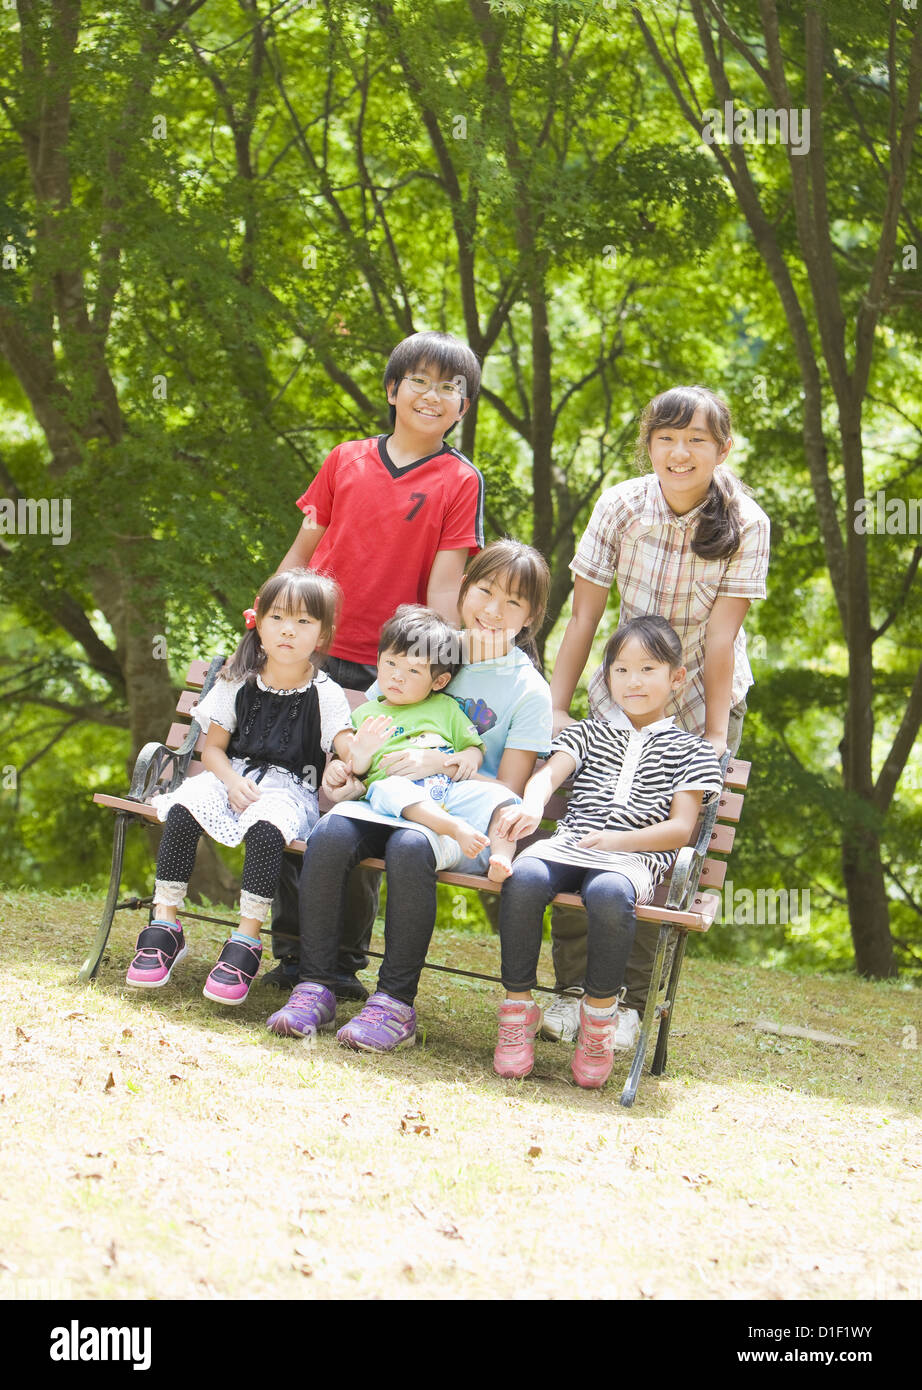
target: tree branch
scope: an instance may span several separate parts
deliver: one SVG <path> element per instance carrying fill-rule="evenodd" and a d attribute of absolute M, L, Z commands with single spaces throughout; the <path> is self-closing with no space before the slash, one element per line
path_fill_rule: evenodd
<path fill-rule="evenodd" d="M 887 812 L 900 777 L 915 743 L 922 721 L 922 663 L 920 663 L 902 719 L 873 791 L 873 804 L 883 813 Z"/>

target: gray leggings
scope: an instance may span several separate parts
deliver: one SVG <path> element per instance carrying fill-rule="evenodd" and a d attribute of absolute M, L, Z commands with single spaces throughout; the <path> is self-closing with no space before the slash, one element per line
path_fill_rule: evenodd
<path fill-rule="evenodd" d="M 616 995 L 620 990 L 637 923 L 634 913 L 636 889 L 624 874 L 526 856 L 516 861 L 514 873 L 504 882 L 500 903 L 500 930 L 502 957 L 501 979 L 508 992 L 519 993 L 535 987 L 545 907 L 558 892 L 579 892 L 586 907 L 588 958 L 585 985 L 587 995 L 601 999 Z"/>

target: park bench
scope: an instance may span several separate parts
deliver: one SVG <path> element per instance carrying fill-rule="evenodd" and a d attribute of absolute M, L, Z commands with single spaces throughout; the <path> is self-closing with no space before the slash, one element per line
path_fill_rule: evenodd
<path fill-rule="evenodd" d="M 668 879 L 658 887 L 653 903 L 636 908 L 637 920 L 659 926 L 652 976 L 632 1064 L 621 1095 L 622 1106 L 633 1104 L 654 1025 L 658 1025 L 651 1074 L 661 1075 L 666 1066 L 668 1037 L 688 934 L 708 931 L 721 903 L 717 892 L 724 882 L 728 861 L 711 855 L 728 855 L 732 848 L 751 765 L 723 755 L 723 792 L 703 809 L 689 844 L 678 852 Z M 172 724 L 164 743 L 149 742 L 139 753 L 127 796 L 96 793 L 92 800 L 116 812 L 110 882 L 98 932 L 77 978 L 85 984 L 95 976 L 104 952 L 116 910 L 150 908 L 151 898 L 132 898 L 118 902 L 127 825 L 158 820 L 150 801 L 155 794 L 176 789 L 185 778 L 203 771 L 199 756 L 206 740 L 193 716 L 197 700 L 210 689 L 225 659 L 219 656 L 210 662 L 193 661 L 176 712 L 181 718 Z M 501 889 L 483 876 L 446 870 L 436 875 L 440 883 L 495 893 Z M 544 835 L 563 812 L 565 799 L 558 793 L 547 806 Z M 427 968 L 500 983 L 499 978 L 426 962 Z M 583 908 L 578 894 L 559 894 L 553 902 Z M 231 920 L 186 911 L 183 917 L 235 925 Z M 305 842 L 296 840 L 288 848 L 290 852 L 304 854 Z M 370 868 L 385 869 L 383 859 L 362 861 Z M 346 692 L 353 707 L 365 698 L 357 692 Z"/>

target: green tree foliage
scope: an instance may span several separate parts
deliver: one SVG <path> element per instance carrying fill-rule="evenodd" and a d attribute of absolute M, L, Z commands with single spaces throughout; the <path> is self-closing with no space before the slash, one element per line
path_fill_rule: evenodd
<path fill-rule="evenodd" d="M 484 359 L 484 391 L 458 442 L 486 473 L 488 527 L 535 540 L 553 566 L 552 621 L 566 614 L 573 545 L 600 488 L 631 475 L 638 410 L 655 391 L 681 380 L 703 380 L 726 393 L 737 421 L 736 464 L 775 524 L 770 599 L 749 616 L 755 675 L 744 749 L 762 770 L 749 795 L 734 877 L 737 887 L 811 888 L 815 930 L 729 924 L 710 947 L 843 966 L 850 958 L 847 921 L 864 923 L 847 847 L 871 847 L 876 945 L 886 953 L 888 907 L 903 962 L 918 948 L 917 772 L 910 758 L 918 627 L 918 536 L 856 538 L 846 523 L 854 492 L 839 390 L 818 305 L 841 320 L 845 372 L 855 374 L 855 325 L 872 338 L 859 430 L 865 491 L 911 499 L 919 466 L 922 423 L 908 385 L 919 362 L 918 270 L 902 268 L 901 247 L 918 244 L 918 185 L 905 178 L 883 272 L 879 229 L 917 66 L 917 16 L 865 1 L 849 7 L 732 4 L 489 3 L 485 0 L 331 0 L 317 5 L 250 0 L 149 0 L 136 8 L 61 0 L 19 0 L 17 12 L 0 11 L 0 402 L 0 490 L 10 499 L 69 498 L 73 534 L 65 546 L 39 534 L 2 534 L 4 765 L 18 768 L 17 787 L 0 791 L 6 879 L 66 883 L 103 872 L 107 824 L 88 805 L 88 787 L 123 791 L 131 749 L 166 730 L 187 660 L 234 644 L 241 610 L 288 545 L 297 520 L 293 504 L 335 442 L 387 429 L 380 374 L 393 343 L 421 327 L 462 334 Z M 681 104 L 719 104 L 722 71 L 738 103 L 758 108 L 781 79 L 769 61 L 775 14 L 792 104 L 823 105 L 823 142 L 799 169 L 781 146 L 709 147 Z M 867 670 L 844 592 L 865 569 Z M 883 769 L 888 798 L 866 780 L 870 767 Z M 209 890 L 227 886 L 227 874 L 213 864 Z M 150 862 L 138 836 L 138 879 Z"/>

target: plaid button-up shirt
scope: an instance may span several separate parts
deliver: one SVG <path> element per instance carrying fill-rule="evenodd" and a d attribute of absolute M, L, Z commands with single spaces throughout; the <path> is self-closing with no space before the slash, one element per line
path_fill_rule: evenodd
<path fill-rule="evenodd" d="M 690 548 L 704 503 L 681 516 L 674 513 L 665 500 L 658 480 L 653 473 L 612 486 L 599 497 L 570 567 L 574 574 L 607 588 L 617 579 L 620 602 L 619 623 L 650 614 L 662 615 L 675 629 L 683 645 L 687 679 L 681 691 L 665 707 L 687 731 L 703 734 L 706 726 L 703 672 L 705 629 L 714 603 L 718 597 L 765 598 L 769 552 L 770 524 L 767 516 L 747 493 L 738 493 L 743 532 L 738 550 L 727 559 L 703 559 Z M 735 641 L 731 707 L 742 701 L 753 679 L 747 655 L 745 634 L 741 627 Z M 590 709 L 595 717 L 605 718 L 616 709 L 599 668 L 589 683 Z"/>

